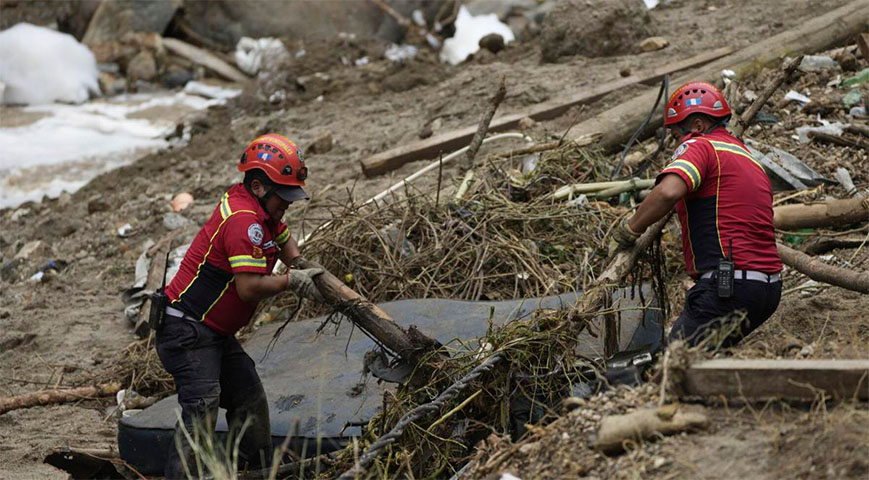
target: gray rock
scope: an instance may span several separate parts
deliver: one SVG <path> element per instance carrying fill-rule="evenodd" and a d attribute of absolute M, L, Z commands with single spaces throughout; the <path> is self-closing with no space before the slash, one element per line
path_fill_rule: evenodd
<path fill-rule="evenodd" d="M 492 33 L 485 36 L 479 40 L 479 47 L 484 48 L 493 53 L 497 53 L 505 48 L 505 42 L 503 37 L 499 34 L 495 33 Z"/>
<path fill-rule="evenodd" d="M 326 153 L 332 150 L 333 146 L 333 137 L 331 131 L 325 131 L 315 138 L 308 147 L 307 152 L 313 154 L 319 154 Z"/>
<path fill-rule="evenodd" d="M 137 80 L 150 81 L 157 77 L 157 65 L 153 55 L 148 50 L 142 50 L 132 58 L 127 66 L 126 72 L 128 77 L 131 81 L 139 81 Z"/>
<path fill-rule="evenodd" d="M 109 205 L 103 195 L 97 194 L 90 198 L 87 203 L 88 213 L 91 214 L 107 211 L 109 210 Z"/>
<path fill-rule="evenodd" d="M 169 230 L 176 230 L 184 227 L 192 223 L 192 221 L 186 217 L 174 212 L 170 212 L 165 214 L 164 215 L 162 220 L 163 226 Z"/>
<path fill-rule="evenodd" d="M 161 78 L 161 82 L 164 87 L 169 88 L 181 88 L 194 78 L 193 71 L 176 66 L 170 66 Z"/>

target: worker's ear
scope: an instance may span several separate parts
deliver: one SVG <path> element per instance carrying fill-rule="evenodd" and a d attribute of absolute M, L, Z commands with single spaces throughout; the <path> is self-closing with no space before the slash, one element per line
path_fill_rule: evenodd
<path fill-rule="evenodd" d="M 693 132 L 705 132 L 708 128 L 707 124 L 702 117 L 698 116 L 691 120 L 690 129 Z"/>
<path fill-rule="evenodd" d="M 263 196 L 267 191 L 265 187 L 261 181 L 257 179 L 251 181 L 250 187 L 251 191 L 255 196 L 259 198 Z"/>

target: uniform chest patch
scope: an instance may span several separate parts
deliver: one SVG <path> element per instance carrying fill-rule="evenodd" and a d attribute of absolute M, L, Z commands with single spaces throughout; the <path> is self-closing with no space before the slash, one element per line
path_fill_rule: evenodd
<path fill-rule="evenodd" d="M 671 158 L 671 160 L 675 160 L 676 159 L 680 156 L 687 151 L 688 147 L 687 142 L 678 146 Z"/>
<path fill-rule="evenodd" d="M 250 240 L 254 245 L 258 246 L 262 243 L 263 237 L 263 232 L 262 228 L 259 224 L 255 223 L 249 226 L 247 232 Z"/>

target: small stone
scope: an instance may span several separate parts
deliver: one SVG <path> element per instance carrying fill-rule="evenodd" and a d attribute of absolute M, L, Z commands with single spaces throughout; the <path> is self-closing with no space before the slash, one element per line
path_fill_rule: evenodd
<path fill-rule="evenodd" d="M 500 34 L 494 33 L 490 33 L 479 40 L 479 46 L 493 53 L 497 53 L 505 48 L 505 44 L 504 39 Z"/>
<path fill-rule="evenodd" d="M 109 206 L 106 200 L 102 194 L 98 194 L 91 197 L 88 201 L 88 213 L 91 214 L 108 211 L 109 210 Z"/>
<path fill-rule="evenodd" d="M 625 67 L 621 69 L 620 69 L 619 73 L 621 77 L 627 77 L 631 75 L 632 71 L 630 67 Z"/>
<path fill-rule="evenodd" d="M 437 118 L 431 122 L 431 127 L 432 131 L 437 131 L 441 129 L 442 125 L 442 120 L 439 118 Z"/>
<path fill-rule="evenodd" d="M 100 88 L 104 95 L 117 95 L 115 94 L 123 93 L 126 88 L 126 82 L 124 79 L 120 78 L 113 74 L 100 71 L 98 79 Z"/>
<path fill-rule="evenodd" d="M 127 67 L 126 72 L 129 79 L 134 82 L 138 80 L 150 81 L 157 77 L 157 67 L 156 62 L 152 54 L 146 50 L 142 50 L 135 56 L 131 59 Z"/>
<path fill-rule="evenodd" d="M 162 75 L 161 80 L 162 85 L 167 88 L 179 88 L 185 86 L 189 81 L 193 80 L 194 76 L 192 71 L 178 66 L 170 66 L 164 74 Z"/>
<path fill-rule="evenodd" d="M 419 133 L 418 136 L 421 139 L 423 139 L 431 137 L 433 133 L 432 129 L 430 124 L 426 124 Z"/>
<path fill-rule="evenodd" d="M 12 214 L 11 219 L 12 222 L 18 222 L 20 219 L 25 217 L 31 213 L 30 209 L 24 208 L 20 208 L 15 210 Z"/>
<path fill-rule="evenodd" d="M 856 56 L 850 53 L 845 53 L 839 57 L 838 62 L 843 71 L 857 71 L 859 68 L 859 64 Z"/>
<path fill-rule="evenodd" d="M 174 212 L 170 212 L 165 214 L 164 213 L 162 224 L 163 222 L 164 227 L 171 231 L 172 230 L 176 230 L 184 227 L 193 222 L 184 216 Z"/>
<path fill-rule="evenodd" d="M 669 41 L 663 37 L 658 36 L 654 37 L 650 37 L 645 39 L 638 44 L 639 49 L 643 52 L 649 52 L 659 50 L 664 48 L 669 45 Z"/>
<path fill-rule="evenodd" d="M 518 125 L 520 130 L 525 131 L 531 129 L 535 124 L 536 126 L 536 121 L 529 117 L 523 117 L 523 118 L 519 120 Z"/>
<path fill-rule="evenodd" d="M 667 464 L 668 462 L 665 458 L 661 457 L 655 457 L 653 461 L 653 467 L 656 469 L 660 468 Z"/>
<path fill-rule="evenodd" d="M 313 154 L 319 154 L 326 153 L 332 150 L 333 146 L 333 141 L 332 132 L 327 131 L 318 135 L 311 143 L 308 147 L 307 152 Z"/>
<path fill-rule="evenodd" d="M 58 198 L 58 206 L 61 207 L 65 207 L 71 204 L 72 202 L 72 198 L 71 194 L 64 190 L 60 194 Z"/>
<path fill-rule="evenodd" d="M 45 243 L 40 240 L 33 240 L 24 245 L 13 258 L 14 259 L 30 260 L 40 258 L 44 258 L 50 255 L 50 248 Z"/>

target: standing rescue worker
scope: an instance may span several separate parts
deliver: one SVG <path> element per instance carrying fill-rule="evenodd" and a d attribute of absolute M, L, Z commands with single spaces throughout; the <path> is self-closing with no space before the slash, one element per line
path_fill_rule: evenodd
<path fill-rule="evenodd" d="M 197 477 L 207 472 L 197 472 L 195 459 L 181 429 L 182 425 L 192 437 L 195 423 L 214 429 L 219 406 L 226 409 L 227 424 L 238 429 L 245 421 L 249 422 L 240 443 L 241 464 L 251 468 L 266 468 L 272 457 L 273 446 L 271 438 L 268 403 L 253 361 L 244 351 L 234 335 L 239 329 L 248 324 L 260 300 L 288 290 L 315 301 L 323 301 L 312 280 L 322 269 L 289 269 L 287 275 L 271 276 L 277 259 L 290 267 L 299 255 L 299 249 L 282 218 L 289 204 L 308 197 L 303 189 L 308 172 L 297 145 L 282 135 L 268 134 L 257 138 L 246 147 L 237 168 L 245 173 L 243 182 L 232 186 L 224 195 L 208 221 L 194 239 L 181 263 L 179 271 L 165 290 L 169 303 L 156 337 L 156 347 L 162 363 L 175 380 L 183 424 L 179 422 L 165 469 L 167 479 Z"/>
<path fill-rule="evenodd" d="M 657 176 L 656 185 L 631 218 L 620 223 L 613 233 L 613 240 L 620 248 L 630 248 L 649 226 L 663 217 L 675 206 L 681 225 L 684 256 L 687 272 L 697 282 L 687 293 L 685 306 L 669 335 L 670 340 L 682 338 L 694 345 L 711 335 L 717 335 L 714 344 L 723 347 L 735 345 L 772 315 L 779 304 L 782 286 L 780 276 L 782 265 L 775 245 L 771 184 L 763 168 L 752 156 L 743 143 L 725 129 L 732 113 L 723 95 L 715 86 L 704 82 L 689 82 L 675 91 L 666 104 L 665 125 L 682 138 L 669 164 Z M 728 316 L 740 310 L 747 315 L 741 325 L 713 321 Z"/>

